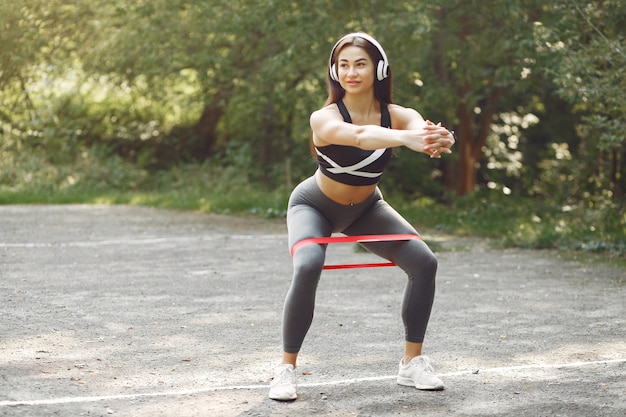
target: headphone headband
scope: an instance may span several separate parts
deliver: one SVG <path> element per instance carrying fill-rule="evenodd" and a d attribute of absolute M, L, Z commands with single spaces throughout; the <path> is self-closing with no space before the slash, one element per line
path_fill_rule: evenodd
<path fill-rule="evenodd" d="M 338 40 L 332 49 L 329 59 L 329 73 L 332 80 L 339 82 L 337 71 L 333 59 L 337 47 L 346 39 L 352 37 L 359 37 L 371 43 L 381 54 L 382 58 L 376 66 L 377 70 L 377 79 L 380 81 L 388 77 L 389 63 L 386 55 L 381 45 L 374 38 L 367 34 L 362 32 L 354 32 L 356 33 L 351 33 L 344 36 Z"/>

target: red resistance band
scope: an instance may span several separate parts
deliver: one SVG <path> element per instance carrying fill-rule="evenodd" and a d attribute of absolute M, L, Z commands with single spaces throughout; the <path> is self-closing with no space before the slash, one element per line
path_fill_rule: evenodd
<path fill-rule="evenodd" d="M 419 235 L 411 234 L 381 234 L 379 235 L 366 235 L 344 236 L 338 236 L 311 238 L 304 239 L 296 243 L 291 249 L 291 255 L 293 256 L 297 249 L 305 245 L 310 244 L 348 243 L 357 243 L 378 242 L 395 241 L 418 240 L 422 240 Z M 359 268 L 378 267 L 395 266 L 394 262 L 385 262 L 381 263 L 342 264 L 330 265 L 324 265 L 323 269 L 340 269 Z"/>

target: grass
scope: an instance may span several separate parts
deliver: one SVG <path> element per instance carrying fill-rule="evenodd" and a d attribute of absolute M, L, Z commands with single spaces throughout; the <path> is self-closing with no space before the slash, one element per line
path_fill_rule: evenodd
<path fill-rule="evenodd" d="M 511 247 L 540 250 L 545 249 L 558 250 L 572 258 L 584 258 L 590 262 L 611 263 L 621 267 L 626 267 L 626 214 L 619 204 L 589 205 L 575 207 L 558 205 L 554 203 L 506 196 L 486 190 L 469 196 L 458 198 L 450 205 L 437 204 L 427 199 L 407 200 L 400 198 L 391 203 L 414 224 L 452 234 L 490 238 L 492 245 L 502 248 Z"/>
<path fill-rule="evenodd" d="M 279 192 L 265 192 L 258 189 L 238 187 L 227 193 L 206 191 L 202 192 L 195 190 L 142 190 L 134 191 L 100 190 L 96 191 L 76 189 L 51 193 L 47 191 L 0 191 L 0 204 L 88 204 L 125 205 L 145 206 L 172 209 L 238 215 L 255 215 L 265 217 L 280 217 L 286 214 L 287 197 Z"/>
<path fill-rule="evenodd" d="M 412 223 L 422 230 L 440 231 L 450 234 L 489 238 L 493 245 L 501 247 L 515 247 L 533 249 L 556 249 L 577 256 L 585 255 L 600 262 L 611 262 L 626 268 L 626 214 L 619 204 L 605 201 L 598 203 L 589 202 L 579 206 L 563 206 L 550 202 L 506 196 L 495 191 L 485 190 L 469 196 L 454 198 L 451 204 L 442 204 L 425 197 L 412 198 L 402 195 L 386 195 L 388 201 Z M 120 204 L 238 215 L 251 215 L 272 218 L 285 216 L 289 191 L 286 187 L 269 190 L 246 178 L 223 169 L 215 170 L 205 165 L 180 167 L 166 172 L 147 174 L 117 163 L 114 173 L 107 172 L 108 167 L 100 167 L 100 171 L 70 185 L 64 180 L 69 174 L 57 171 L 55 177 L 11 187 L 0 185 L 0 204 Z"/>

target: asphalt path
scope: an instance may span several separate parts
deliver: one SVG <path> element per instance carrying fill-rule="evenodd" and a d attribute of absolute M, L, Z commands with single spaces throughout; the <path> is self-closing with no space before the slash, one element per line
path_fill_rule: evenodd
<path fill-rule="evenodd" d="M 439 265 L 436 298 L 424 348 L 447 387 L 442 392 L 423 392 L 395 384 L 403 332 L 399 312 L 405 279 L 397 267 L 324 271 L 318 292 L 315 320 L 305 342 L 298 369 L 299 399 L 285 404 L 267 399 L 267 387 L 280 354 L 280 315 L 291 272 L 284 221 L 122 206 L 0 206 L 0 416 L 9 416 L 411 416 L 626 416 L 626 271 L 604 262 L 589 262 L 551 251 L 493 249 L 485 241 L 425 233 L 424 238 L 436 246 Z M 378 261 L 350 244 L 329 246 L 329 263 Z"/>

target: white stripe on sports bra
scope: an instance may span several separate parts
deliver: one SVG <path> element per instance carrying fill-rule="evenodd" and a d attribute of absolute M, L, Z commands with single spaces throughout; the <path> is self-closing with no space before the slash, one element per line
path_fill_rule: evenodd
<path fill-rule="evenodd" d="M 316 153 L 320 156 L 333 167 L 326 170 L 334 174 L 344 174 L 342 173 L 369 178 L 374 178 L 382 175 L 382 172 L 376 173 L 365 172 L 357 171 L 360 169 L 372 163 L 381 157 L 387 149 L 380 149 L 376 150 L 369 156 L 358 163 L 347 167 L 343 167 L 321 152 L 316 147 Z"/>

